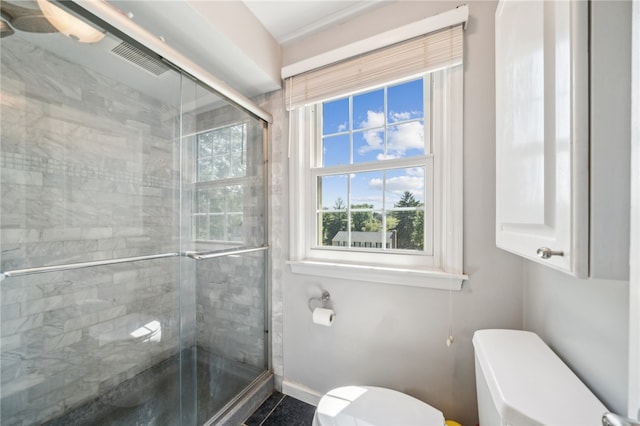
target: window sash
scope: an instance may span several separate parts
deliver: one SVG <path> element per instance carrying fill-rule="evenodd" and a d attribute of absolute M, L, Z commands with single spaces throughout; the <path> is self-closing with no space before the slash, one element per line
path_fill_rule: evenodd
<path fill-rule="evenodd" d="M 323 210 L 318 207 L 318 178 L 328 176 L 363 172 L 380 171 L 386 171 L 419 167 L 424 169 L 424 194 L 423 205 L 419 209 L 423 210 L 424 218 L 423 250 L 411 250 L 376 248 L 369 250 L 386 255 L 396 253 L 426 257 L 433 256 L 434 238 L 434 209 L 437 189 L 434 184 L 434 156 L 430 154 L 424 156 L 390 160 L 382 162 L 326 167 L 318 167 L 310 169 L 310 201 L 313 205 L 307 212 L 315 212 L 315 221 L 308 215 L 307 220 L 312 223 L 313 227 L 308 227 L 307 241 L 309 241 L 310 250 L 318 249 L 325 250 L 338 250 L 352 252 L 361 251 L 361 247 L 354 247 L 326 246 L 319 243 L 320 233 L 319 214 L 329 212 L 345 212 L 349 215 L 354 212 L 363 211 L 380 211 L 387 215 L 392 211 L 411 210 L 397 207 L 388 208 L 383 203 L 380 208 L 366 209 L 352 209 L 349 193 L 345 202 L 347 207 L 343 210 Z M 386 224 L 384 222 L 382 233 L 387 232 L 384 230 Z M 348 215 L 349 231 L 351 219 Z"/>

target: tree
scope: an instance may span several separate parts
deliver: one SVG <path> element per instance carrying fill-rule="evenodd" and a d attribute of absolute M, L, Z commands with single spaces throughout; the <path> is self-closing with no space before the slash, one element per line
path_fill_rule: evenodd
<path fill-rule="evenodd" d="M 332 240 L 338 232 L 347 230 L 347 219 L 346 206 L 341 198 L 339 198 L 334 202 L 333 210 L 339 210 L 339 212 L 322 211 L 322 245 L 332 245 Z"/>
<path fill-rule="evenodd" d="M 414 229 L 412 235 L 412 242 L 415 248 L 419 250 L 423 250 L 424 246 L 424 210 L 418 210 L 417 213 L 416 218 L 414 222 Z"/>
<path fill-rule="evenodd" d="M 414 249 L 418 248 L 414 243 L 413 236 L 416 225 L 417 211 L 413 209 L 411 210 L 402 210 L 393 212 L 393 215 L 398 221 L 396 228 L 397 234 L 397 248 L 402 249 Z M 413 208 L 418 207 L 422 204 L 417 200 L 416 200 L 411 192 L 405 191 L 399 201 L 393 206 L 403 208 L 409 207 Z"/>
<path fill-rule="evenodd" d="M 353 212 L 351 219 L 351 231 L 363 231 L 370 230 L 366 228 L 375 228 L 375 220 L 374 215 L 372 211 L 362 211 L 358 212 Z M 350 209 L 373 209 L 374 206 L 371 204 L 352 204 Z M 379 229 L 382 226 L 378 226 Z"/>

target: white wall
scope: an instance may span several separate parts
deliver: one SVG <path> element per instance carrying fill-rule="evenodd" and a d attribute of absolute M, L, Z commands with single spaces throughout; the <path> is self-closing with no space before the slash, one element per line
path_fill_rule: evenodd
<path fill-rule="evenodd" d="M 390 387 L 408 393 L 441 409 L 447 417 L 469 425 L 477 424 L 474 368 L 471 338 L 474 331 L 483 328 L 522 328 L 522 260 L 496 248 L 494 241 L 495 193 L 494 104 L 494 13 L 497 2 L 470 2 L 471 18 L 465 36 L 465 171 L 464 220 L 465 232 L 464 271 L 470 278 L 462 291 L 451 293 L 454 315 L 453 327 L 456 340 L 451 348 L 447 348 L 449 292 L 443 291 L 330 279 L 292 274 L 285 263 L 288 258 L 288 196 L 286 174 L 286 124 L 282 122 L 282 94 L 276 91 L 260 103 L 273 114 L 271 163 L 273 216 L 271 221 L 273 308 L 273 370 L 285 381 L 285 390 L 295 391 L 298 385 L 319 395 L 334 387 L 347 384 L 366 384 Z M 458 2 L 402 2 L 379 8 L 368 15 L 309 38 L 302 43 L 284 48 L 285 64 L 303 59 L 303 53 L 309 56 L 385 29 L 390 20 L 397 26 L 453 8 Z M 319 295 L 321 289 L 329 290 L 337 316 L 332 328 L 313 326 L 307 304 L 309 297 Z"/>

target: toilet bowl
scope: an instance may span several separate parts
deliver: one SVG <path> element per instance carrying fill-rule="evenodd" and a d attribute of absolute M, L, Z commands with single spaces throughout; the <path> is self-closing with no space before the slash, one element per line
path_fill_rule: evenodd
<path fill-rule="evenodd" d="M 313 420 L 312 426 L 355 425 L 387 426 L 392 425 L 397 426 L 406 425 L 444 426 L 445 420 L 442 412 L 419 400 L 403 393 L 386 388 L 366 386 L 347 386 L 331 390 L 322 397 L 317 407 Z"/>

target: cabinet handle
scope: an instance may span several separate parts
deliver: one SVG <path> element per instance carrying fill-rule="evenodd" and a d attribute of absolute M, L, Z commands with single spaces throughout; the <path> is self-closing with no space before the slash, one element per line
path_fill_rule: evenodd
<path fill-rule="evenodd" d="M 564 255 L 563 251 L 554 251 L 547 247 L 542 247 L 538 249 L 537 250 L 537 256 L 542 259 L 548 259 L 552 257 L 553 256 L 564 256 Z"/>

